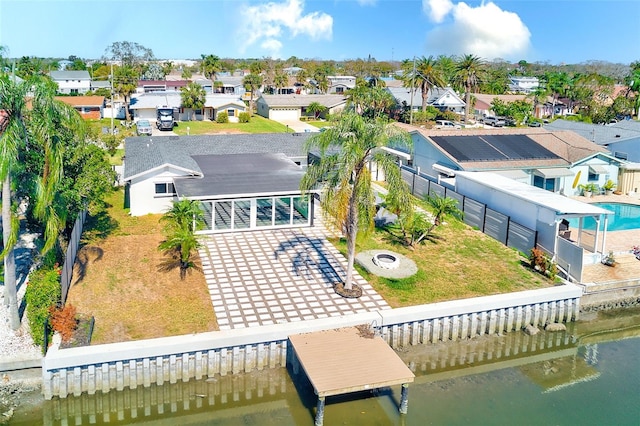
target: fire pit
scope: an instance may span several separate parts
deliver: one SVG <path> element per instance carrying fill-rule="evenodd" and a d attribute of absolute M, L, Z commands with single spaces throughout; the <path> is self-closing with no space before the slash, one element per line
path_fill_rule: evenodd
<path fill-rule="evenodd" d="M 379 253 L 374 255 L 372 260 L 374 264 L 381 268 L 386 269 L 397 269 L 400 264 L 400 259 L 396 255 L 386 252 L 382 252 L 384 253 Z"/>

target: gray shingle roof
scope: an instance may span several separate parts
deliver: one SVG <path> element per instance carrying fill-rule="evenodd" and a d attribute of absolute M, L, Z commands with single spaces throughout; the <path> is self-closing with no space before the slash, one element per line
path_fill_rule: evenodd
<path fill-rule="evenodd" d="M 591 124 L 559 119 L 543 126 L 547 129 L 552 130 L 570 130 L 595 143 L 601 145 L 625 139 L 636 137 L 640 137 L 640 123 L 636 121 L 626 120 L 610 125 Z"/>
<path fill-rule="evenodd" d="M 50 71 L 50 77 L 54 80 L 89 80 L 91 79 L 90 75 L 88 71 L 77 71 Z"/>
<path fill-rule="evenodd" d="M 218 135 L 141 137 L 127 138 L 125 144 L 125 168 L 124 179 L 128 180 L 133 177 L 166 164 L 192 171 L 201 175 L 202 171 L 192 156 L 201 155 L 241 154 L 262 153 L 282 153 L 291 158 L 306 158 L 304 147 L 305 142 L 311 134 L 302 133 L 298 134 L 276 133 L 268 134 L 254 134 Z"/>
<path fill-rule="evenodd" d="M 298 192 L 301 179 L 305 173 L 303 169 L 288 158 L 283 154 L 261 153 L 259 154 L 200 155 L 193 157 L 204 174 L 203 179 L 174 179 L 174 183 L 178 196 L 203 199 L 224 198 L 228 196 L 270 194 L 288 192 Z"/>
<path fill-rule="evenodd" d="M 311 103 L 316 102 L 328 108 L 334 107 L 338 105 L 346 103 L 346 97 L 341 95 L 265 95 L 263 94 L 261 98 L 270 107 L 306 107 Z"/>

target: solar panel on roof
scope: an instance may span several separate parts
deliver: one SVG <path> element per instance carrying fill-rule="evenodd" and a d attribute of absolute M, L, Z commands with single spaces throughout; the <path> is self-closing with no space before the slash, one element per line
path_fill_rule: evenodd
<path fill-rule="evenodd" d="M 473 136 L 436 136 L 430 137 L 434 142 L 457 160 L 462 162 L 467 161 L 502 161 L 536 159 L 555 159 L 559 157 L 555 154 L 525 135 L 475 135 Z"/>

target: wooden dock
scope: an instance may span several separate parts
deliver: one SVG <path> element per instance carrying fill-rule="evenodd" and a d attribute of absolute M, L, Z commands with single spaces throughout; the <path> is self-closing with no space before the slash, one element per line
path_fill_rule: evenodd
<path fill-rule="evenodd" d="M 408 384 L 414 381 L 414 374 L 383 339 L 354 327 L 345 328 L 288 336 L 300 364 L 307 375 L 318 397 L 318 404 L 315 425 L 323 425 L 324 397 L 397 385 L 402 385 L 400 412 L 406 414 Z"/>

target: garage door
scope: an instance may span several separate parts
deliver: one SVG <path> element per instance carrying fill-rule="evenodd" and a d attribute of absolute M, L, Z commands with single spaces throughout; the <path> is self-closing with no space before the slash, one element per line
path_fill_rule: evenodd
<path fill-rule="evenodd" d="M 283 108 L 284 109 L 271 109 L 269 113 L 269 118 L 272 120 L 299 120 L 300 114 L 300 108 L 291 108 L 287 109 Z"/>

